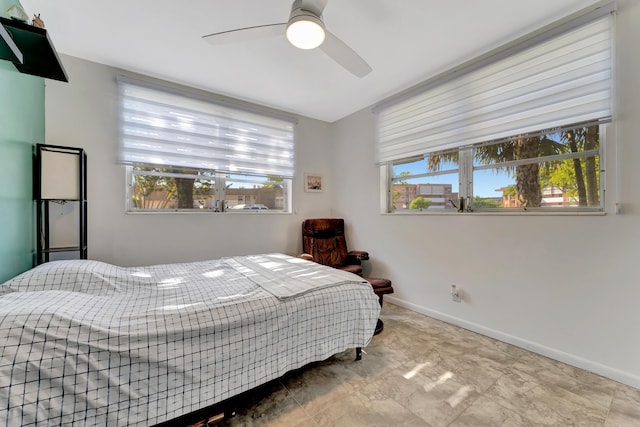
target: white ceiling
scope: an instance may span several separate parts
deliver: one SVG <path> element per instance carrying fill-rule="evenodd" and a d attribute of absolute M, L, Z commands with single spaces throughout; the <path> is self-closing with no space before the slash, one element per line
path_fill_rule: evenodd
<path fill-rule="evenodd" d="M 337 120 L 478 55 L 596 2 L 587 0 L 330 0 L 324 12 L 324 20 L 327 28 L 355 50 L 374 70 L 361 80 L 339 66 L 319 50 L 303 51 L 290 46 L 284 36 L 229 45 L 213 46 L 202 40 L 203 35 L 243 27 L 287 22 L 292 0 L 196 0 L 178 1 L 156 0 L 22 0 L 22 5 L 30 16 L 39 13 L 58 52 L 253 102 L 329 122 Z"/>

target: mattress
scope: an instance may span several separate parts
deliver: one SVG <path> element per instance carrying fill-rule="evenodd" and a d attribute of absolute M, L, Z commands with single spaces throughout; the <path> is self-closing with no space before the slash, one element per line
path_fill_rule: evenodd
<path fill-rule="evenodd" d="M 57 261 L 43 264 L 0 285 L 0 424 L 11 426 L 105 425 L 114 426 L 147 426 L 166 421 L 222 401 L 279 377 L 292 370 L 350 348 L 366 346 L 371 339 L 380 310 L 378 299 L 367 282 L 355 275 L 282 254 L 266 254 L 198 262 L 126 268 L 89 260 Z"/>

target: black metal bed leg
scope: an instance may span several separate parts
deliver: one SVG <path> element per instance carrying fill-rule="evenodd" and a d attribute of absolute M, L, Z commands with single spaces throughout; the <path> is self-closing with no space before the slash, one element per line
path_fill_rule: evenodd
<path fill-rule="evenodd" d="M 354 360 L 358 361 L 362 359 L 362 348 L 360 347 L 356 347 L 356 359 Z"/>

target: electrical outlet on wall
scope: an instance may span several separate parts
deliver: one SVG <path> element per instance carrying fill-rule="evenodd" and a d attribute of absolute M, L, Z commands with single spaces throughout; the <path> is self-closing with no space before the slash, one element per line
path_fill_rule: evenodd
<path fill-rule="evenodd" d="M 451 284 L 451 296 L 453 301 L 456 302 L 461 302 L 461 299 L 460 292 L 454 283 L 452 286 Z"/>

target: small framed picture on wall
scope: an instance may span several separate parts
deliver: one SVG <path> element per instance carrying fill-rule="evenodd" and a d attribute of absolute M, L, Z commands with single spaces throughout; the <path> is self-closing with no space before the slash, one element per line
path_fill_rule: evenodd
<path fill-rule="evenodd" d="M 323 192 L 323 182 L 322 175 L 313 173 L 304 173 L 304 191 L 309 192 Z"/>

